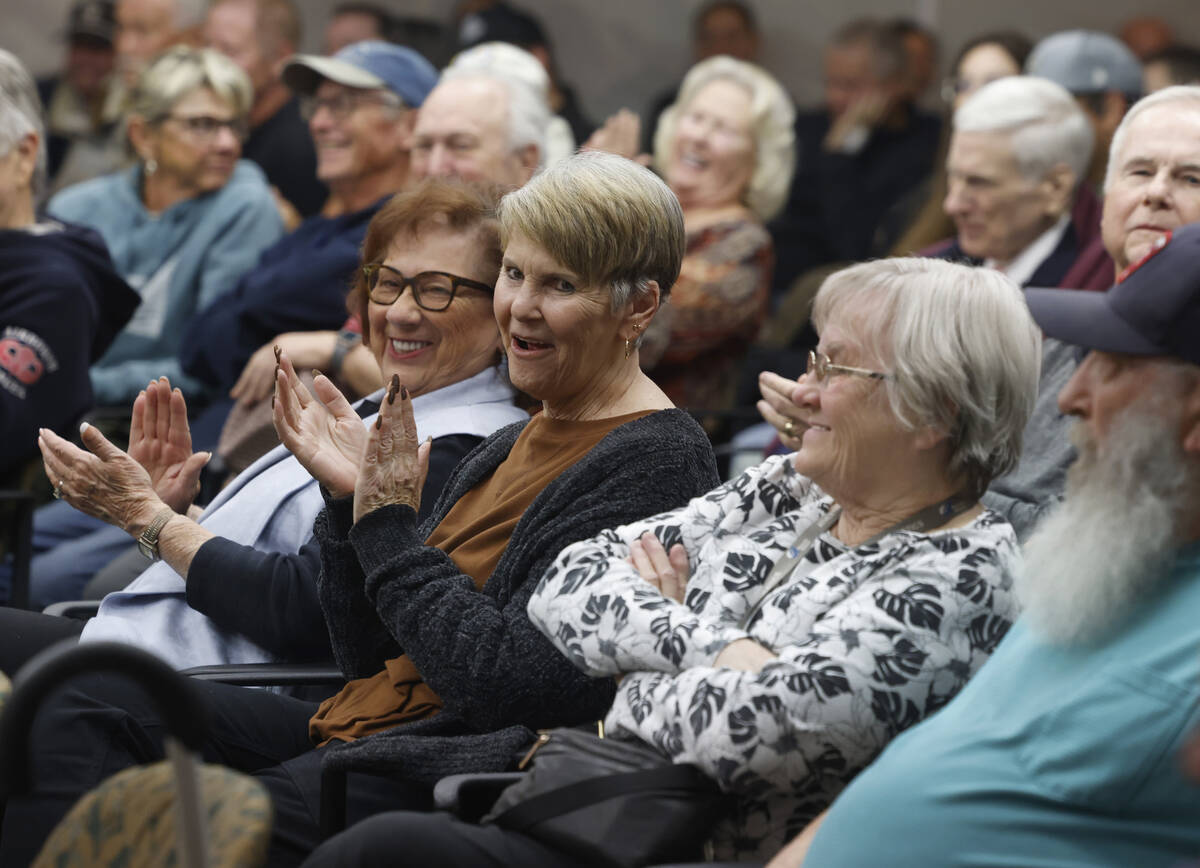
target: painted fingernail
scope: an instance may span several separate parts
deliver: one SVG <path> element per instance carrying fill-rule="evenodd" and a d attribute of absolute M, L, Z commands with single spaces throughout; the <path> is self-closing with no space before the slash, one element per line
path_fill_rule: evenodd
<path fill-rule="evenodd" d="M 274 345 L 273 350 L 276 361 L 279 362 L 281 355 L 281 349 L 278 345 Z"/>
<path fill-rule="evenodd" d="M 377 430 L 381 429 L 382 423 L 382 417 L 383 416 L 379 415 L 376 422 L 375 426 Z"/>
<path fill-rule="evenodd" d="M 406 386 L 401 386 L 401 394 L 402 400 L 409 400 L 409 393 Z"/>

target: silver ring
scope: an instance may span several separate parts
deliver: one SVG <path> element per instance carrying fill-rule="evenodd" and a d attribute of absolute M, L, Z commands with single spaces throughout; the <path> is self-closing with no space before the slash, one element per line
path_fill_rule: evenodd
<path fill-rule="evenodd" d="M 793 420 L 788 419 L 785 424 L 783 429 L 786 436 L 790 438 L 795 437 L 795 425 Z"/>
<path fill-rule="evenodd" d="M 58 484 L 53 487 L 52 494 L 55 499 L 61 499 L 63 492 L 62 487 L 63 483 L 61 480 Z"/>

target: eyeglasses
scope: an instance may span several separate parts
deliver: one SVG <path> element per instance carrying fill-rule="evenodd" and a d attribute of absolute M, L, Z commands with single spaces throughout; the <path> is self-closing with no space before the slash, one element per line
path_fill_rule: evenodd
<path fill-rule="evenodd" d="M 818 384 L 823 384 L 833 374 L 843 374 L 879 380 L 891 379 L 892 375 L 860 368 L 833 364 L 827 355 L 813 351 L 809 351 L 806 373 L 814 376 Z"/>
<path fill-rule="evenodd" d="M 355 109 L 362 105 L 374 104 L 402 108 L 404 103 L 397 96 L 389 92 L 381 91 L 345 90 L 328 97 L 302 96 L 300 102 L 300 111 L 304 121 L 311 121 L 321 108 L 325 108 L 335 120 L 340 122 L 346 120 Z"/>
<path fill-rule="evenodd" d="M 379 263 L 370 263 L 361 267 L 367 282 L 369 300 L 379 304 L 391 305 L 402 295 L 406 287 L 411 286 L 415 303 L 422 309 L 435 312 L 447 310 L 459 289 L 464 287 L 478 290 L 491 295 L 495 291 L 493 286 L 444 272 L 432 271 L 422 272 L 412 277 L 406 277 L 396 269 Z"/>
<path fill-rule="evenodd" d="M 238 141 L 244 141 L 248 135 L 248 126 L 244 118 L 227 119 L 204 115 L 193 116 L 173 115 L 167 115 L 162 120 L 170 120 L 180 124 L 189 136 L 200 142 L 208 142 L 214 139 L 220 130 L 228 129 Z"/>

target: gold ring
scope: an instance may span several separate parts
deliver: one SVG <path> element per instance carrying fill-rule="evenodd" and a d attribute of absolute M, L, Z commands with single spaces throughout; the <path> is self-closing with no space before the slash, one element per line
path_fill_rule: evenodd
<path fill-rule="evenodd" d="M 795 425 L 793 420 L 788 419 L 784 426 L 784 432 L 787 437 L 791 438 L 795 436 Z"/>

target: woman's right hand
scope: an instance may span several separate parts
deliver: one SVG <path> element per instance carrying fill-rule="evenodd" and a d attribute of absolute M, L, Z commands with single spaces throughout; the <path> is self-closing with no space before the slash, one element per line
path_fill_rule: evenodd
<path fill-rule="evenodd" d="M 763 398 L 757 402 L 756 407 L 766 422 L 776 429 L 783 444 L 789 449 L 794 451 L 800 448 L 804 431 L 808 427 L 801 417 L 796 395 L 798 385 L 797 381 L 764 370 L 759 376 L 759 385 Z"/>
<path fill-rule="evenodd" d="M 347 497 L 354 493 L 359 467 L 368 437 L 363 422 L 334 384 L 321 373 L 314 377 L 315 398 L 300 381 L 287 354 L 279 352 L 273 409 L 274 424 L 281 441 L 308 472 L 336 498 Z"/>
<path fill-rule="evenodd" d="M 159 498 L 178 513 L 186 514 L 199 489 L 199 475 L 212 456 L 209 452 L 193 453 L 185 399 L 178 388 L 173 389 L 165 376 L 148 384 L 135 400 L 131 417 L 128 455 L 138 462 L 148 473 L 155 491 Z"/>
<path fill-rule="evenodd" d="M 637 114 L 628 109 L 622 109 L 609 117 L 601 127 L 597 128 L 582 146 L 580 150 L 597 150 L 615 154 L 637 162 L 646 167 L 652 162 L 649 154 L 640 153 L 640 119 Z"/>
<path fill-rule="evenodd" d="M 665 597 L 682 603 L 686 592 L 686 586 L 690 573 L 690 568 L 686 551 L 680 543 L 674 544 L 668 552 L 652 533 L 647 532 L 630 545 L 630 562 L 641 577 L 656 588 Z"/>

